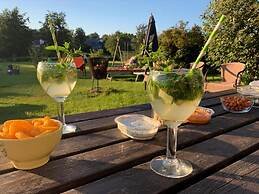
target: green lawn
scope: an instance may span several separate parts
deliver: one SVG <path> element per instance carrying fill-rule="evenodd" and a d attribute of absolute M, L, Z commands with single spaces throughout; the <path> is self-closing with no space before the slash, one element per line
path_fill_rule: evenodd
<path fill-rule="evenodd" d="M 7 75 L 7 65 L 11 63 L 0 63 L 0 116 L 1 114 L 0 122 L 13 118 L 28 118 L 42 116 L 46 115 L 53 116 L 57 115 L 57 105 L 44 91 L 41 87 L 36 77 L 36 68 L 31 64 L 20 63 L 21 72 L 20 75 Z M 100 81 L 100 85 L 106 91 L 96 96 L 89 92 L 91 85 L 91 79 L 78 79 L 76 86 L 71 94 L 65 103 L 65 110 L 66 114 L 70 114 L 114 108 L 127 106 L 129 105 L 146 103 L 148 100 L 147 94 L 145 90 L 142 82 L 134 82 L 134 77 L 113 79 L 113 81 L 103 80 Z"/>

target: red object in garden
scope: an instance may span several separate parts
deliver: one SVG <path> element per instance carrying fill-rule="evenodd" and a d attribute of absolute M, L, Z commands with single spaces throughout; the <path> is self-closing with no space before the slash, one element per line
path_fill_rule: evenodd
<path fill-rule="evenodd" d="M 74 57 L 74 62 L 76 66 L 76 68 L 81 70 L 82 72 L 85 68 L 85 63 L 84 58 L 80 56 L 81 57 Z"/>
<path fill-rule="evenodd" d="M 74 57 L 73 60 L 75 64 L 77 69 L 81 69 L 80 70 L 83 74 L 83 76 L 86 76 L 86 72 L 85 67 L 86 64 L 84 58 L 81 56 L 77 57 Z"/>

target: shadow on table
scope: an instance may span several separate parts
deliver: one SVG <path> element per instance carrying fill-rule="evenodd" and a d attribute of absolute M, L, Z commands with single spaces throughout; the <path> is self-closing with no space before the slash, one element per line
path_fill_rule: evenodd
<path fill-rule="evenodd" d="M 259 186 L 251 187 L 247 186 L 247 184 L 258 184 L 259 180 L 249 176 L 243 175 L 245 176 L 238 176 L 234 174 L 226 173 L 222 172 L 218 172 L 218 173 L 207 178 L 199 182 L 180 192 L 182 194 L 187 194 L 191 193 L 195 194 L 202 193 L 229 193 L 233 194 L 236 193 L 257 194 L 256 188 Z"/>
<path fill-rule="evenodd" d="M 4 106 L 0 107 L 0 116 L 1 114 L 0 122 L 3 122 L 8 119 L 27 118 L 31 118 L 34 116 L 29 116 L 25 113 L 28 112 L 39 112 L 46 108 L 46 105 L 42 105 L 24 104 L 18 104 L 10 105 L 6 104 L 6 106 Z"/>
<path fill-rule="evenodd" d="M 172 185 L 172 180 L 160 177 L 154 173 L 145 165 L 140 165 L 146 168 L 141 168 L 131 169 L 122 173 L 121 176 L 117 174 L 109 179 L 103 179 L 102 183 L 101 181 L 92 182 L 98 179 L 102 178 L 119 171 L 126 169 L 135 164 L 128 161 L 123 162 L 118 165 L 111 155 L 103 153 L 103 157 L 96 156 L 94 150 L 86 157 L 82 153 L 69 158 L 65 158 L 51 162 L 40 168 L 29 171 L 31 173 L 36 175 L 33 179 L 36 183 L 38 179 L 43 180 L 42 177 L 44 177 L 48 180 L 41 181 L 45 188 L 52 187 L 50 190 L 54 192 L 60 192 L 89 183 L 88 186 L 87 191 L 94 191 L 98 193 L 105 193 L 111 190 L 116 194 L 117 189 L 128 189 L 133 188 L 137 191 L 143 187 L 142 180 L 138 183 L 135 179 L 146 179 L 144 180 L 150 184 L 148 190 L 151 191 L 160 185 L 165 184 Z M 225 149 L 231 152 L 237 152 L 237 149 L 225 142 L 215 139 L 215 141 L 211 141 L 210 145 L 205 147 L 199 146 L 192 151 L 196 153 L 207 153 L 203 155 L 213 155 L 224 156 Z M 176 189 L 182 189 L 187 187 L 188 185 L 180 183 L 180 185 L 176 185 Z M 215 144 L 220 144 L 220 149 L 215 151 Z M 193 165 L 196 173 L 199 167 Z M 75 191 L 80 191 L 82 188 L 76 188 Z M 199 180 L 197 179 L 191 183 L 195 183 Z M 197 178 L 195 174 L 192 178 L 193 179 Z M 244 192 L 249 191 L 242 188 Z M 36 187 L 35 192 L 39 192 Z M 188 155 L 188 151 L 184 152 Z M 180 181 L 183 179 L 179 179 L 176 181 Z M 43 188 L 40 185 L 39 188 Z M 111 160 L 109 161 L 110 156 Z"/>
<path fill-rule="evenodd" d="M 94 156 L 90 156 L 91 158 L 85 159 L 78 154 L 77 157 L 63 158 L 58 160 L 52 161 L 43 166 L 39 168 L 27 171 L 32 174 L 33 178 L 32 179 L 34 183 L 39 180 L 40 185 L 36 188 L 30 188 L 33 193 L 44 192 L 37 189 L 44 189 L 45 193 L 51 192 L 57 193 L 65 191 L 71 188 L 77 187 L 86 184 L 95 180 L 106 176 L 113 172 L 116 167 L 115 163 L 106 162 L 102 161 L 97 161 Z M 49 187 L 52 187 L 47 190 L 45 190 Z"/>
<path fill-rule="evenodd" d="M 202 135 L 202 132 L 197 130 L 197 131 L 193 130 L 189 131 L 183 131 L 185 130 L 178 132 L 178 150 L 187 147 L 187 151 L 189 146 L 192 146 L 192 150 L 191 152 L 203 153 L 204 154 L 216 156 L 220 156 L 229 157 L 229 154 L 234 153 L 238 153 L 239 149 L 234 146 L 230 143 L 226 141 L 220 140 L 216 138 L 210 138 L 205 144 L 198 143 L 201 141 L 205 142 L 204 139 L 204 135 Z M 166 141 L 167 143 L 166 136 L 166 131 L 161 132 L 157 134 L 154 140 L 155 141 L 148 141 L 142 143 L 144 143 L 156 145 L 166 147 Z"/>
<path fill-rule="evenodd" d="M 120 172 L 124 168 L 122 163 L 119 167 L 114 164 L 107 162 L 95 161 L 94 157 L 93 159 L 85 160 L 79 156 L 77 159 L 73 158 L 63 158 L 61 163 L 60 160 L 50 162 L 53 164 L 47 164 L 40 168 L 28 171 L 29 172 L 36 175 L 32 180 L 35 182 L 40 181 L 37 183 L 44 185 L 44 187 L 40 186 L 37 188 L 32 188 L 34 192 L 41 192 L 43 191 L 37 189 L 52 187 L 47 190 L 44 190 L 44 192 L 52 191 L 53 192 L 62 192 L 74 188 L 74 191 L 85 193 L 105 193 L 109 192 L 114 193 L 121 193 L 122 189 L 126 193 L 137 193 L 137 191 L 144 191 L 144 193 L 151 193 L 160 190 L 162 184 L 164 189 L 165 187 L 167 193 L 182 191 L 184 193 L 200 193 L 200 191 L 210 191 L 206 193 L 217 191 L 217 189 L 225 185 L 229 188 L 236 189 L 242 193 L 249 193 L 253 194 L 257 193 L 244 188 L 243 188 L 230 182 L 227 185 L 225 181 L 216 180 L 208 178 L 209 184 L 202 185 L 200 186 L 197 178 L 197 174 L 193 174 L 187 177 L 179 179 L 169 179 L 158 175 L 151 171 L 148 165 L 142 165 Z M 195 186 L 189 188 L 191 182 Z M 148 183 L 148 186 L 142 184 L 144 182 Z M 43 181 L 42 177 L 47 178 Z M 79 187 L 83 185 L 87 187 Z M 194 168 L 197 169 L 197 168 L 194 164 Z M 186 192 L 182 189 L 187 189 Z M 117 170 L 113 171 L 115 167 Z"/>

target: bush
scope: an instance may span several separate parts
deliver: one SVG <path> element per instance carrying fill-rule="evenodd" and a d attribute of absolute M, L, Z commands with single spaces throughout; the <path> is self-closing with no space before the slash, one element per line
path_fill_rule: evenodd
<path fill-rule="evenodd" d="M 194 62 L 198 55 L 201 49 L 204 44 L 204 38 L 203 33 L 200 27 L 196 25 L 194 25 L 191 29 L 187 29 L 187 23 L 181 22 L 176 26 L 171 28 L 165 31 L 160 35 L 159 40 L 161 50 L 165 53 L 166 58 L 171 60 L 176 66 L 187 67 L 189 67 L 189 63 Z"/>
<path fill-rule="evenodd" d="M 219 66 L 224 63 L 233 62 L 240 62 L 245 63 L 247 68 L 243 80 L 246 84 L 247 83 L 255 79 L 259 79 L 259 70 L 258 72 L 259 57 L 259 4 L 257 0 L 212 0 L 209 6 L 205 12 L 203 16 L 203 24 L 205 32 L 209 35 L 209 34 L 213 29 L 221 15 L 222 14 L 226 15 L 226 18 L 222 26 L 219 30 L 218 34 L 210 45 L 208 49 L 207 60 L 211 66 L 215 64 Z"/>

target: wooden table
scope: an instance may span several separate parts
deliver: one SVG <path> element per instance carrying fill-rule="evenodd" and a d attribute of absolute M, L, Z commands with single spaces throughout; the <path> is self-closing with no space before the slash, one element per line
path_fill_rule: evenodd
<path fill-rule="evenodd" d="M 5 158 L 0 158 L 0 193 L 88 193 L 107 194 L 105 193 L 126 194 L 173 193 L 177 192 L 185 193 L 259 193 L 259 109 L 254 109 L 245 114 L 234 114 L 226 112 L 222 109 L 218 96 L 233 94 L 233 90 L 219 93 L 211 93 L 204 98 L 200 105 L 213 108 L 216 113 L 210 123 L 206 125 L 183 125 L 179 130 L 178 157 L 192 161 L 194 171 L 190 176 L 179 179 L 170 179 L 159 176 L 150 170 L 149 163 L 152 158 L 159 155 L 165 154 L 166 134 L 165 128 L 161 128 L 156 137 L 150 141 L 134 141 L 121 134 L 116 127 L 114 120 L 116 116 L 129 113 L 151 114 L 150 105 L 146 104 L 118 109 L 72 115 L 68 116 L 67 120 L 79 126 L 82 130 L 76 133 L 64 135 L 61 142 L 52 154 L 51 161 L 42 167 L 28 171 L 16 170 Z"/>

